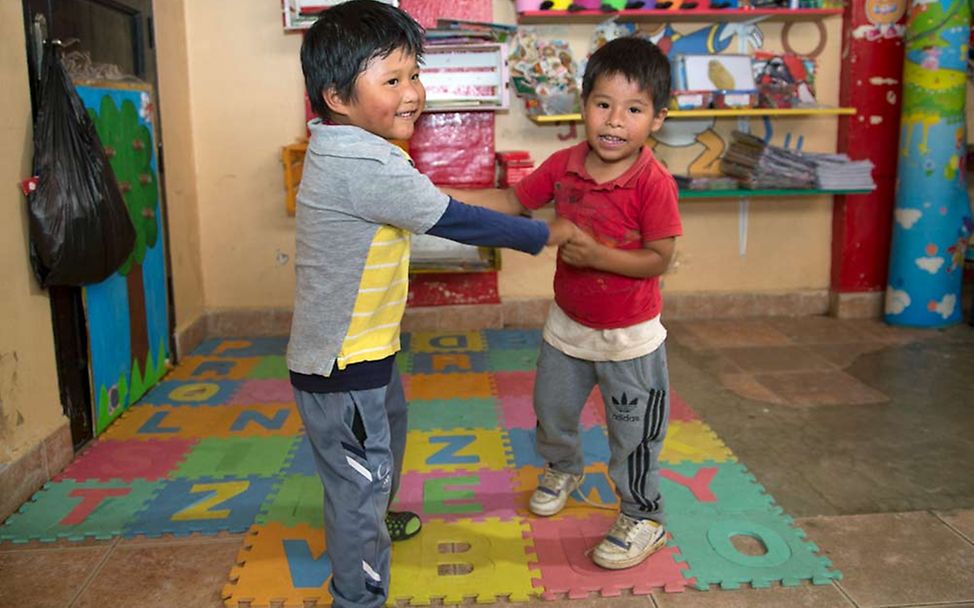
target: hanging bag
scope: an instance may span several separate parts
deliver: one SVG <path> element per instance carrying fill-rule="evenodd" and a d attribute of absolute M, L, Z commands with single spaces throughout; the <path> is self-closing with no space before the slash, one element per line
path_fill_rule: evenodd
<path fill-rule="evenodd" d="M 100 282 L 116 271 L 132 251 L 136 234 L 115 177 L 91 120 L 61 60 L 60 43 L 48 42 L 45 47 L 40 94 L 40 109 L 35 127 L 33 167 L 35 185 L 28 195 L 28 205 L 31 263 L 39 283 L 44 287 L 55 285 L 78 286 Z"/>

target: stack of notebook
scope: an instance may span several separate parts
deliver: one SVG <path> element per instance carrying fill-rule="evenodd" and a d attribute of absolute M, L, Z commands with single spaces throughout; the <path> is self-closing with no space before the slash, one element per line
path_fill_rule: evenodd
<path fill-rule="evenodd" d="M 816 188 L 816 163 L 802 153 L 771 145 L 759 138 L 739 131 L 733 131 L 733 141 L 721 161 L 721 170 L 727 175 L 737 178 L 742 187 L 752 189 L 809 189 Z"/>

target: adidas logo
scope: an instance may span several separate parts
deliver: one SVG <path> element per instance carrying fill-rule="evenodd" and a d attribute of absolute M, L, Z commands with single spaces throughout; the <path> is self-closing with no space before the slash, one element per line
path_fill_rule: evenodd
<path fill-rule="evenodd" d="M 616 410 L 624 413 L 632 411 L 638 405 L 638 398 L 633 398 L 630 402 L 625 393 L 623 393 L 620 398 L 612 397 L 611 401 Z"/>

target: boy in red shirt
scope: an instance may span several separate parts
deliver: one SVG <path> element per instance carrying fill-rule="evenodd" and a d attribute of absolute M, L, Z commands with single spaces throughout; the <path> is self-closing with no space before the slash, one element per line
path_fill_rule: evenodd
<path fill-rule="evenodd" d="M 618 492 L 622 512 L 602 542 L 592 552 L 593 561 L 604 568 L 618 569 L 636 566 L 665 544 L 663 500 L 659 492 L 659 457 L 668 425 L 669 393 L 664 328 L 660 322 L 661 302 L 659 276 L 667 270 L 682 228 L 677 206 L 677 184 L 644 143 L 662 125 L 667 113 L 671 86 L 670 65 L 664 53 L 648 40 L 627 36 L 607 43 L 590 57 L 583 79 L 582 99 L 586 141 L 555 153 L 511 190 L 464 192 L 463 199 L 512 214 L 540 207 L 553 200 L 558 217 L 572 221 L 577 228 L 570 242 L 561 246 L 554 279 L 555 300 L 545 325 L 534 393 L 534 408 L 538 420 L 536 449 L 549 465 L 529 504 L 533 513 L 547 517 L 559 512 L 583 478 L 583 457 L 579 433 L 580 410 L 597 383 L 604 398 L 610 451 L 609 473 Z"/>

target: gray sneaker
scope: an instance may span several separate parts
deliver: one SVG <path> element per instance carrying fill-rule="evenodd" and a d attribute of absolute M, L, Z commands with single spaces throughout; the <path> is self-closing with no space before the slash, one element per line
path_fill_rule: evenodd
<path fill-rule="evenodd" d="M 594 550 L 591 557 L 595 564 L 607 569 L 622 569 L 635 566 L 666 545 L 665 528 L 657 522 L 648 519 L 638 520 L 620 513 L 608 534 Z"/>
<path fill-rule="evenodd" d="M 583 476 L 558 471 L 548 467 L 544 472 L 542 479 L 530 499 L 529 508 L 535 514 L 541 516 L 551 516 L 561 511 L 565 506 L 568 496 L 580 486 Z"/>

